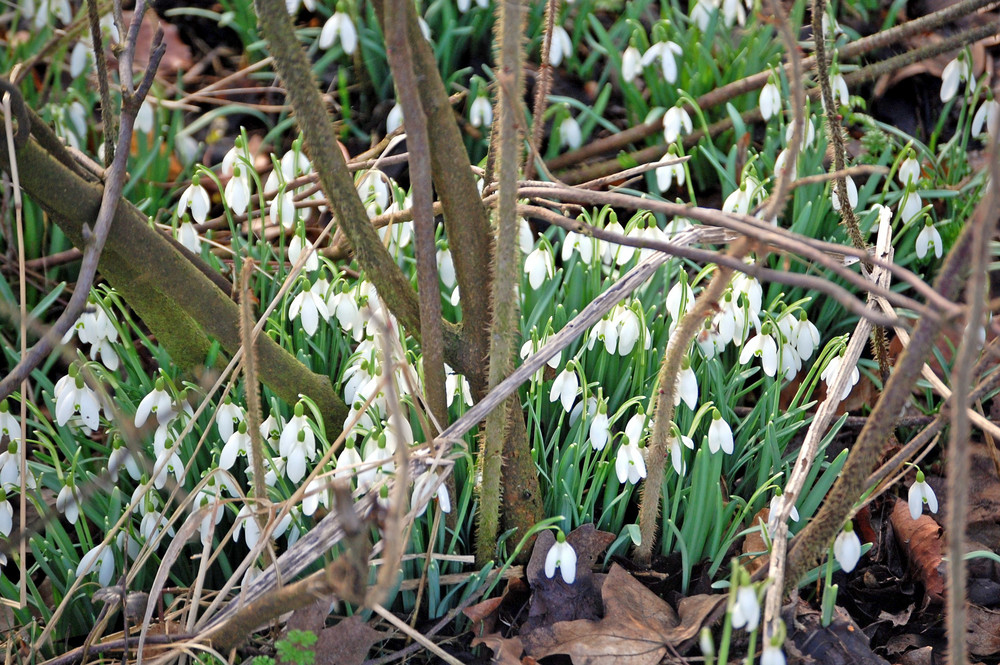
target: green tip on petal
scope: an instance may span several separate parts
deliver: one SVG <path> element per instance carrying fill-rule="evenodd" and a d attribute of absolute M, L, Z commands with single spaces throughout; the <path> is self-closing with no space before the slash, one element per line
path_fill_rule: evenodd
<path fill-rule="evenodd" d="M 923 471 L 918 469 L 916 473 L 916 481 L 917 483 L 921 483 L 925 482 L 925 475 Z"/>
<path fill-rule="evenodd" d="M 304 414 L 304 405 L 302 402 L 298 402 L 294 408 L 294 413 L 295 417 L 302 417 Z"/>
<path fill-rule="evenodd" d="M 562 543 L 566 541 L 566 537 L 564 532 L 560 529 L 556 529 L 556 541 L 560 543 Z"/>

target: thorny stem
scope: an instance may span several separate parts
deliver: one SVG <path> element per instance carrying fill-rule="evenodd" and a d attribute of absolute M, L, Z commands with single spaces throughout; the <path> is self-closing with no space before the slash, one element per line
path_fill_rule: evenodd
<path fill-rule="evenodd" d="M 520 316 L 517 287 L 520 282 L 521 267 L 519 254 L 517 204 L 518 174 L 521 164 L 521 137 L 524 129 L 518 121 L 523 79 L 523 27 L 526 9 L 518 2 L 503 2 L 500 6 L 498 41 L 500 61 L 497 76 L 498 133 L 496 137 L 498 190 L 496 249 L 494 258 L 491 300 L 493 310 L 490 334 L 488 386 L 492 389 L 508 376 L 513 368 L 514 351 Z M 509 417 L 520 416 L 516 399 L 510 398 L 486 417 L 479 462 L 482 475 L 478 530 L 476 536 L 476 559 L 480 566 L 495 558 L 503 484 L 503 453 Z"/>
<path fill-rule="evenodd" d="M 552 37 L 558 6 L 557 0 L 547 0 L 544 17 L 545 29 L 542 44 L 540 65 L 536 76 L 534 101 L 532 115 L 532 132 L 530 142 L 530 152 L 531 156 L 527 161 L 524 171 L 524 179 L 530 179 L 534 177 L 536 156 L 540 156 L 540 149 L 543 137 L 544 125 L 543 117 L 552 85 L 553 69 L 549 61 Z"/>
<path fill-rule="evenodd" d="M 447 411 L 441 318 L 441 298 L 436 258 L 430 152 L 426 115 L 421 102 L 407 33 L 406 6 L 399 0 L 387 0 L 387 10 L 384 14 L 388 57 L 405 118 L 412 189 L 420 319 L 421 323 L 425 397 L 430 410 L 439 424 L 445 427 L 447 419 Z"/>
<path fill-rule="evenodd" d="M 104 145 L 105 149 L 104 162 L 105 168 L 112 163 L 114 156 L 114 119 L 108 80 L 108 71 L 100 23 L 98 0 L 87 0 L 88 17 L 93 51 L 95 58 L 99 91 L 101 100 L 101 112 L 104 134 Z"/>
<path fill-rule="evenodd" d="M 699 295 L 690 311 L 682 317 L 667 346 L 658 376 L 655 397 L 653 433 L 650 438 L 647 456 L 647 476 L 643 484 L 639 508 L 639 523 L 641 540 L 634 553 L 637 565 L 649 566 L 655 542 L 659 509 L 666 463 L 667 445 L 673 423 L 674 401 L 681 364 L 691 346 L 692 341 L 701 328 L 704 320 L 711 315 L 731 280 L 734 270 L 729 267 L 717 266 L 716 273 L 710 282 Z M 746 238 L 739 238 L 726 254 L 733 259 L 741 260 L 748 250 L 750 243 Z"/>

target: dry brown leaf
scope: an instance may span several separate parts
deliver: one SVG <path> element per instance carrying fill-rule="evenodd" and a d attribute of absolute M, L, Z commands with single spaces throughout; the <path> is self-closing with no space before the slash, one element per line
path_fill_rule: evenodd
<path fill-rule="evenodd" d="M 523 646 L 519 637 L 508 638 L 504 638 L 498 633 L 491 634 L 474 638 L 471 644 L 473 647 L 481 645 L 488 646 L 494 653 L 494 658 L 493 663 L 496 665 L 522 665 L 522 660 Z"/>
<path fill-rule="evenodd" d="M 526 652 L 530 657 L 541 658 L 555 654 L 568 654 L 576 665 L 655 665 L 667 654 L 667 644 L 674 642 L 679 622 L 678 617 L 670 606 L 636 580 L 618 565 L 613 565 L 603 585 L 604 618 L 599 621 L 579 620 L 558 623 L 550 627 L 540 628 L 521 637 Z"/>
<path fill-rule="evenodd" d="M 970 652 L 977 656 L 989 656 L 1000 652 L 1000 612 L 975 605 L 969 605 L 967 611 L 967 639 Z"/>
<path fill-rule="evenodd" d="M 384 639 L 384 635 L 379 631 L 372 628 L 357 615 L 343 619 L 333 626 L 325 627 L 326 620 L 330 612 L 331 599 L 322 599 L 313 604 L 295 611 L 287 623 L 287 630 L 301 630 L 315 632 L 319 638 L 311 649 L 315 652 L 315 665 L 360 665 L 366 658 L 373 644 Z"/>
<path fill-rule="evenodd" d="M 761 531 L 756 531 L 745 536 L 742 552 L 746 555 L 744 566 L 751 577 L 768 562 L 769 558 L 767 553 L 768 547 Z M 769 518 L 769 508 L 762 508 L 753 518 L 751 525 L 755 526 L 761 524 L 766 525 Z"/>
<path fill-rule="evenodd" d="M 940 570 L 944 544 L 941 538 L 941 529 L 935 520 L 927 514 L 922 514 L 918 520 L 913 520 L 910 515 L 907 501 L 896 498 L 890 518 L 899 545 L 907 554 L 913 572 L 923 582 L 925 589 L 925 603 L 938 603 L 943 602 L 945 592 L 944 579 Z"/>

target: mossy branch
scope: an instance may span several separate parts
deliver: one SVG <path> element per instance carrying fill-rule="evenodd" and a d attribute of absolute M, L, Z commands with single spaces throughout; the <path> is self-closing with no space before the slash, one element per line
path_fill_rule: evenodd
<path fill-rule="evenodd" d="M 187 371 L 203 365 L 215 339 L 228 354 L 235 354 L 241 345 L 238 307 L 229 296 L 231 285 L 217 274 L 211 280 L 206 274 L 209 268 L 174 241 L 152 228 L 146 217 L 128 202 L 122 201 L 118 207 L 99 264 L 99 271 L 121 294 L 147 325 L 178 365 Z M 38 117 L 31 113 L 32 137 L 17 154 L 20 180 L 25 191 L 56 223 L 77 247 L 84 247 L 84 225 L 93 223 L 101 204 L 102 186 L 84 175 L 77 167 L 68 166 L 60 157 L 73 161 L 64 150 L 53 155 L 40 144 L 58 145 L 57 139 Z M 269 337 L 261 334 L 256 343 L 260 378 L 283 400 L 293 404 L 301 393 L 309 395 L 329 417 L 328 422 L 342 423 L 347 414 L 347 407 L 334 391 L 328 377 L 312 373 Z M 0 157 L 0 168 L 10 169 L 5 152 Z"/>

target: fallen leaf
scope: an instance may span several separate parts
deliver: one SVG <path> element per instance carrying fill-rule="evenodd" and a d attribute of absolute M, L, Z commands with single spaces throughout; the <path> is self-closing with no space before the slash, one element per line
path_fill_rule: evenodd
<path fill-rule="evenodd" d="M 1000 652 L 1000 612 L 975 605 L 968 605 L 967 610 L 967 642 L 970 653 L 977 656 L 989 656 Z"/>
<path fill-rule="evenodd" d="M 829 626 L 823 626 L 821 614 L 800 600 L 797 610 L 795 620 L 790 626 L 793 630 L 786 639 L 785 648 L 790 662 L 821 663 L 825 665 L 888 665 L 888 661 L 876 655 L 870 648 L 868 638 L 842 607 L 835 607 L 833 620 Z"/>
<path fill-rule="evenodd" d="M 924 512 L 916 521 L 911 518 L 907 502 L 897 497 L 894 504 L 890 518 L 897 541 L 907 554 L 912 572 L 921 580 L 925 588 L 925 603 L 943 603 L 945 591 L 944 578 L 941 571 L 943 544 L 940 527 L 934 519 Z"/>
<path fill-rule="evenodd" d="M 562 622 L 521 635 L 526 654 L 537 659 L 556 654 L 568 654 L 575 665 L 655 665 L 667 654 L 667 644 L 673 643 L 679 623 L 676 613 L 666 602 L 647 589 L 616 564 L 611 568 L 603 586 L 604 618 L 599 621 L 582 620 Z"/>
<path fill-rule="evenodd" d="M 751 577 L 768 562 L 768 546 L 764 539 L 762 531 L 758 530 L 748 534 L 744 540 L 742 551 L 745 556 L 744 566 Z M 769 508 L 763 508 L 754 516 L 750 526 L 766 525 L 769 518 Z"/>
<path fill-rule="evenodd" d="M 384 639 L 383 633 L 372 628 L 357 615 L 345 618 L 332 626 L 326 627 L 326 620 L 330 613 L 331 599 L 321 599 L 317 602 L 293 612 L 287 623 L 287 630 L 302 630 L 316 633 L 318 637 L 317 641 L 311 649 L 315 654 L 314 664 L 319 665 L 360 665 L 366 658 L 373 644 Z"/>
<path fill-rule="evenodd" d="M 493 663 L 496 665 L 522 665 L 521 655 L 523 652 L 523 646 L 519 637 L 509 638 L 504 638 L 497 633 L 474 638 L 471 644 L 473 647 L 481 645 L 488 646 L 494 653 L 494 658 Z"/>

